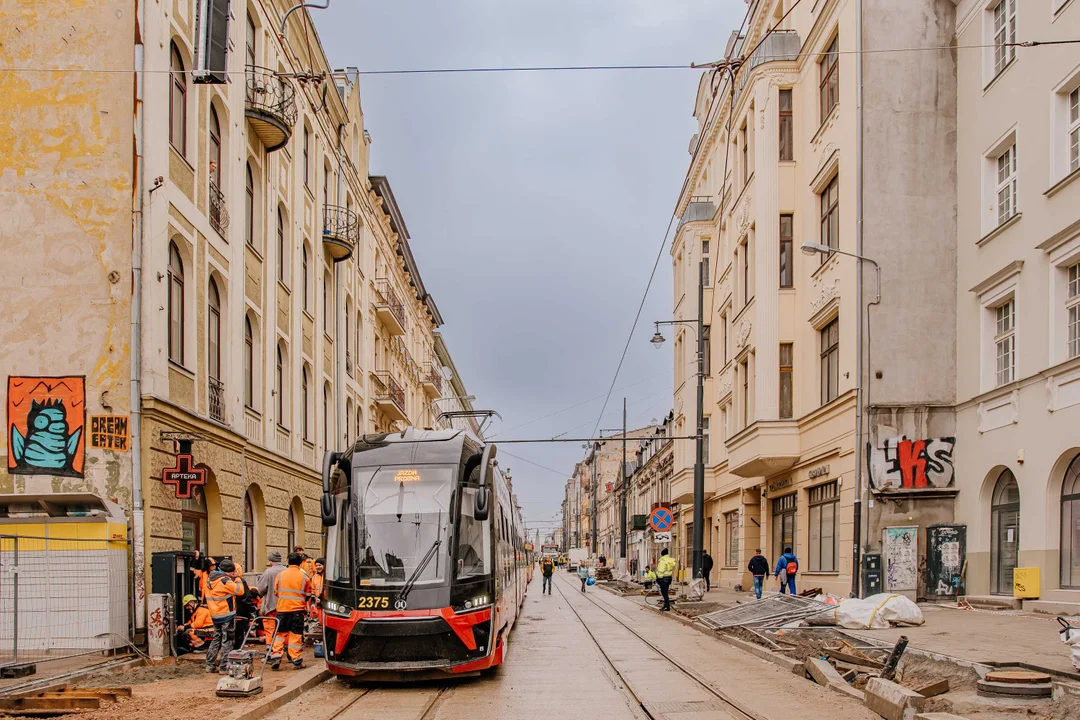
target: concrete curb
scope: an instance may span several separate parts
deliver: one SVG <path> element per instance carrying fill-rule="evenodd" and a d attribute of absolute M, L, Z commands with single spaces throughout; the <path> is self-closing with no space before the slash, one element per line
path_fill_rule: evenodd
<path fill-rule="evenodd" d="M 301 677 L 296 678 L 296 682 L 290 683 L 271 694 L 252 704 L 239 708 L 227 717 L 231 720 L 258 720 L 280 708 L 306 691 L 330 678 L 332 674 L 326 667 L 324 662 L 301 671 Z"/>

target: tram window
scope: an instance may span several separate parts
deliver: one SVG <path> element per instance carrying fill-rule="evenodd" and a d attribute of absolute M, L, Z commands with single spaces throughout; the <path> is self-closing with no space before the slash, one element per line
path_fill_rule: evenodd
<path fill-rule="evenodd" d="M 463 578 L 491 573 L 489 566 L 491 553 L 490 535 L 485 530 L 485 522 L 476 520 L 473 516 L 476 488 L 464 487 L 462 493 L 457 550 L 457 578 Z"/>
<path fill-rule="evenodd" d="M 348 502 L 348 492 L 336 495 L 337 513 L 338 523 L 328 529 L 327 544 L 326 573 L 327 578 L 333 581 L 347 583 L 351 582 L 351 563 L 350 540 L 354 535 L 354 523 Z"/>

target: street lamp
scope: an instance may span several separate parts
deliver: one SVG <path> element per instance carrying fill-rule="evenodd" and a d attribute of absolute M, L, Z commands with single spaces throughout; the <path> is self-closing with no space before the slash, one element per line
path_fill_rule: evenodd
<path fill-rule="evenodd" d="M 650 341 L 657 350 L 659 350 L 665 341 L 657 326 L 656 331 Z"/>
<path fill-rule="evenodd" d="M 852 597 L 861 597 L 859 581 L 861 569 L 861 555 L 862 503 L 861 498 L 863 453 L 864 447 L 862 442 L 864 418 L 863 408 L 864 342 L 864 322 L 863 311 L 860 306 L 857 322 L 857 341 L 859 352 L 857 360 L 856 413 L 855 482 L 853 546 Z M 833 248 L 823 244 L 807 241 L 800 247 L 803 253 L 809 255 L 829 255 L 834 253 L 854 258 L 859 262 L 860 278 L 863 261 L 872 264 L 876 273 L 876 299 L 867 305 L 879 303 L 881 298 L 881 273 L 879 263 L 867 257 Z"/>

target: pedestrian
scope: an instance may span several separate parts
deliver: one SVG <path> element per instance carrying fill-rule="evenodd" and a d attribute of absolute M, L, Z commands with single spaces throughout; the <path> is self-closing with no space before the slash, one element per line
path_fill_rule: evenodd
<path fill-rule="evenodd" d="M 589 577 L 589 572 L 587 566 L 583 563 L 579 563 L 577 571 L 577 576 L 581 583 L 581 591 L 583 594 L 586 590 L 587 581 Z"/>
<path fill-rule="evenodd" d="M 209 575 L 207 582 L 206 602 L 213 624 L 214 634 L 206 653 L 205 668 L 207 673 L 217 672 L 224 673 L 226 659 L 233 645 L 234 622 L 236 615 L 236 599 L 243 594 L 243 585 L 237 581 L 236 567 L 230 559 L 223 559 Z"/>
<path fill-rule="evenodd" d="M 782 570 L 785 574 L 785 579 L 781 579 L 780 593 L 784 595 L 786 583 L 786 588 L 792 596 L 796 594 L 796 577 L 799 565 L 796 557 L 792 551 L 792 547 L 785 547 L 784 552 L 779 559 L 775 571 L 776 576 L 779 580 Z"/>
<path fill-rule="evenodd" d="M 670 598 L 669 593 L 675 570 L 677 566 L 675 559 L 671 557 L 667 548 L 663 548 L 660 558 L 657 564 L 656 573 L 656 581 L 659 587 L 664 603 L 661 611 L 670 611 Z"/>
<path fill-rule="evenodd" d="M 236 599 L 236 615 L 234 639 L 234 650 L 242 647 L 252 621 L 258 616 L 258 589 L 250 587 L 242 576 L 238 574 L 237 583 L 243 586 L 243 593 Z"/>
<path fill-rule="evenodd" d="M 710 577 L 714 564 L 713 558 L 707 551 L 703 551 L 702 562 L 702 572 L 706 586 L 706 593 L 711 589 L 711 582 Z"/>
<path fill-rule="evenodd" d="M 293 552 L 288 557 L 289 567 L 277 574 L 274 583 L 278 629 L 278 637 L 271 651 L 270 660 L 272 670 L 278 670 L 284 655 L 298 669 L 304 667 L 302 658 L 304 623 L 308 600 L 312 590 L 310 577 L 302 569 L 303 555 Z"/>
<path fill-rule="evenodd" d="M 551 593 L 552 578 L 554 571 L 554 563 L 551 557 L 545 556 L 541 562 L 542 582 L 542 595 L 545 592 L 550 595 Z"/>
<path fill-rule="evenodd" d="M 753 575 L 754 589 L 757 599 L 761 599 L 764 579 L 769 573 L 769 564 L 767 560 L 761 553 L 761 549 L 757 548 L 754 555 L 750 560 L 747 567 L 748 571 Z"/>
<path fill-rule="evenodd" d="M 652 586 L 656 580 L 656 574 L 652 571 L 648 565 L 646 565 L 642 573 L 642 577 L 643 585 L 646 591 L 651 590 Z"/>
<path fill-rule="evenodd" d="M 606 565 L 606 556 L 603 554 L 601 554 L 598 559 L 599 565 L 601 567 L 605 567 Z"/>
<path fill-rule="evenodd" d="M 213 622 L 206 607 L 200 604 L 194 595 L 188 593 L 182 600 L 184 617 L 183 623 L 177 627 L 176 639 L 177 653 L 179 655 L 205 649 L 213 634 Z"/>
<path fill-rule="evenodd" d="M 262 598 L 260 611 L 262 616 L 266 618 L 263 622 L 263 630 L 268 643 L 273 642 L 274 634 L 276 627 L 276 609 L 277 599 L 274 589 L 276 576 L 286 569 L 281 563 L 282 557 L 280 552 L 275 550 L 268 553 L 268 563 L 267 567 L 257 580 L 257 588 Z"/>
<path fill-rule="evenodd" d="M 295 546 L 292 552 L 301 555 L 301 562 L 300 566 L 310 577 L 314 572 L 314 560 L 306 554 L 302 546 Z"/>

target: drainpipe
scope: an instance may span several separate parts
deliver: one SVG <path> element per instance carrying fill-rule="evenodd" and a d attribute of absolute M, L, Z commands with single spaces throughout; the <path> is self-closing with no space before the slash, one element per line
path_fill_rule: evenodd
<path fill-rule="evenodd" d="M 146 627 L 146 593 L 143 496 L 142 491 L 141 446 L 141 373 L 142 252 L 144 233 L 144 210 L 143 193 L 145 173 L 144 148 L 144 42 L 146 26 L 144 2 L 136 0 L 136 33 L 134 47 L 134 66 L 135 72 L 133 132 L 134 136 L 134 150 L 132 242 L 132 281 L 130 349 L 131 357 L 130 384 L 130 420 L 132 471 L 132 487 L 133 563 L 134 585 L 132 598 L 135 629 L 140 630 Z"/>
<path fill-rule="evenodd" d="M 856 20 L 856 122 L 857 126 L 856 149 L 856 202 L 857 224 L 856 246 L 857 264 L 857 336 L 858 340 L 856 410 L 855 475 L 853 521 L 853 540 L 852 597 L 861 597 L 860 576 L 861 572 L 862 514 L 863 458 L 864 452 L 863 438 L 864 414 L 863 410 L 864 354 L 864 327 L 863 230 L 864 158 L 863 153 L 864 131 L 863 87 L 863 0 L 856 0 L 855 6 Z"/>
<path fill-rule="evenodd" d="M 347 440 L 343 432 L 347 425 L 347 420 L 344 416 L 345 398 L 346 393 L 344 363 L 348 349 L 345 345 L 345 311 L 341 262 L 334 262 L 336 305 L 335 315 L 337 319 L 336 335 L 337 343 L 336 384 L 338 390 L 336 398 L 336 413 L 337 417 L 336 430 L 339 437 L 344 438 L 341 444 L 334 443 L 336 447 L 344 447 Z M 340 122 L 337 129 L 338 163 L 336 201 L 340 208 L 344 208 L 344 155 L 342 141 L 345 124 Z M 325 81 L 332 82 L 332 78 Z"/>

